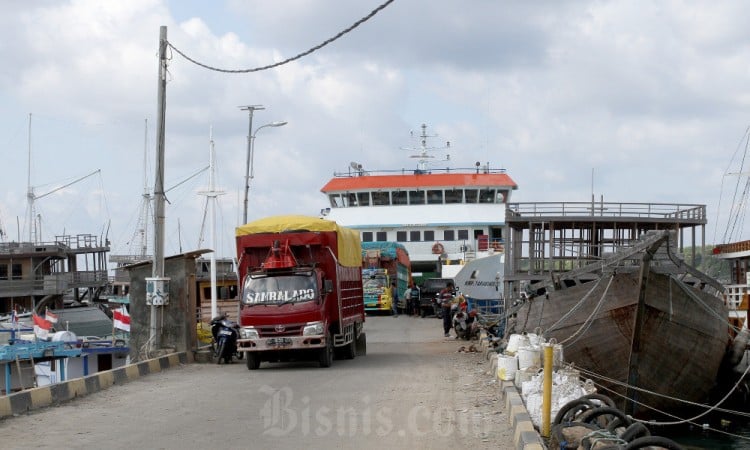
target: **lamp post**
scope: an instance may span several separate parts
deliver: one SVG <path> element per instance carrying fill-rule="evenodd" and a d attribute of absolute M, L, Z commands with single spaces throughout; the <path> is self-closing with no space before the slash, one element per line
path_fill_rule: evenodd
<path fill-rule="evenodd" d="M 261 105 L 248 105 L 238 107 L 244 111 L 248 111 L 249 117 L 249 125 L 248 130 L 246 159 L 245 182 L 244 208 L 243 223 L 247 223 L 247 208 L 248 204 L 249 176 L 251 154 L 252 128 L 253 114 L 255 110 L 261 110 L 266 109 Z"/>
<path fill-rule="evenodd" d="M 248 203 L 248 197 L 250 180 L 254 178 L 253 162 L 254 158 L 254 143 L 256 134 L 263 128 L 272 127 L 278 127 L 286 125 L 288 121 L 275 121 L 258 127 L 249 137 L 249 145 L 247 159 L 244 200 L 243 223 L 247 223 Z"/>

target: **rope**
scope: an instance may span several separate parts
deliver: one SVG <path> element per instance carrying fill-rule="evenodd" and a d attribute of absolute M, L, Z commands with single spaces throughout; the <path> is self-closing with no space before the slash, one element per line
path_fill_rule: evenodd
<path fill-rule="evenodd" d="M 736 327 L 726 320 L 712 309 L 694 292 L 693 288 L 682 281 L 676 278 L 675 281 L 688 295 L 690 297 L 698 303 L 711 315 L 715 317 L 723 323 L 725 323 L 737 333 L 738 333 L 742 330 L 740 328 Z"/>
<path fill-rule="evenodd" d="M 690 401 L 670 396 L 627 384 L 610 378 L 605 377 L 578 367 L 581 372 L 594 377 L 611 383 L 617 385 L 636 390 L 641 392 L 698 407 L 707 408 L 706 411 L 692 418 L 673 422 L 648 422 L 646 423 L 657 425 L 678 425 L 691 422 L 715 410 L 719 410 L 745 417 L 750 417 L 750 413 L 720 409 L 719 406 L 735 392 L 739 386 L 742 380 L 750 371 L 750 363 L 741 377 L 740 376 L 731 390 L 721 399 L 715 404 L 711 406 Z M 656 410 L 655 408 L 650 407 L 648 408 Z M 637 402 L 640 406 L 642 404 Z M 668 414 L 673 417 L 677 417 Z"/>
<path fill-rule="evenodd" d="M 582 298 L 579 302 L 575 305 L 562 317 L 556 322 L 548 328 L 547 332 L 554 330 L 559 324 L 563 322 L 571 315 L 582 306 L 585 301 L 589 296 L 598 286 L 601 282 L 603 278 L 599 278 L 596 283 Z"/>
<path fill-rule="evenodd" d="M 669 413 L 640 402 L 627 398 L 626 396 L 601 384 L 594 382 L 595 385 L 619 397 L 633 402 L 639 405 L 669 417 L 680 419 L 678 416 Z M 707 427 L 708 430 L 729 436 L 745 440 L 750 440 L 750 437 L 727 432 L 723 430 Z M 657 422 L 645 421 L 629 416 L 632 420 L 646 424 L 658 424 Z M 741 413 L 729 410 L 725 410 L 717 407 L 717 411 L 727 412 L 742 415 Z M 692 425 L 703 428 L 703 425 L 695 422 L 687 422 Z"/>
<path fill-rule="evenodd" d="M 578 330 L 559 344 L 564 345 L 570 341 L 570 343 L 574 343 L 584 335 L 590 328 L 594 321 L 593 319 L 600 310 L 603 304 L 607 293 L 614 279 L 614 273 L 610 278 L 605 290 L 602 294 L 599 301 L 596 306 L 592 312 L 587 318 Z M 579 334 L 582 333 L 577 338 L 571 341 L 575 337 Z"/>
<path fill-rule="evenodd" d="M 172 44 L 167 42 L 168 46 L 182 57 L 191 62 L 206 69 L 226 73 L 248 73 L 261 71 L 277 67 L 294 61 L 312 53 L 337 40 L 371 18 L 390 4 L 395 0 L 388 0 L 377 7 L 368 14 L 357 21 L 352 25 L 334 36 L 311 48 L 297 55 L 276 63 L 250 69 L 223 69 L 207 65 L 196 60 L 188 56 Z"/>
<path fill-rule="evenodd" d="M 604 442 L 610 442 L 616 445 L 626 445 L 629 443 L 622 439 L 615 434 L 607 430 L 603 429 L 601 430 L 596 430 L 592 431 L 584 436 L 581 440 L 582 443 L 584 439 L 588 438 L 591 445 L 590 448 L 595 448 L 596 444 L 601 441 Z"/>

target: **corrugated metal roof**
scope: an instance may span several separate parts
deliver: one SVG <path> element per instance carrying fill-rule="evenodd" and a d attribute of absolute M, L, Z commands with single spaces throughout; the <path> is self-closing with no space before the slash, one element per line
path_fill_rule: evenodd
<path fill-rule="evenodd" d="M 111 318 L 103 311 L 97 307 L 73 307 L 64 309 L 52 310 L 52 312 L 58 316 L 58 321 L 54 326 L 56 331 L 67 330 L 73 332 L 79 337 L 86 336 L 96 336 L 98 337 L 111 335 L 113 330 L 113 323 Z"/>

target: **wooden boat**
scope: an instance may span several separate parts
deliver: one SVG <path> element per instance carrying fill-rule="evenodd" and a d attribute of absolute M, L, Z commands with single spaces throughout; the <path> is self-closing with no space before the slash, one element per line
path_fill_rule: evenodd
<path fill-rule="evenodd" d="M 614 398 L 620 408 L 637 417 L 654 417 L 659 411 L 674 412 L 687 405 L 675 399 L 697 402 L 706 402 L 714 384 L 729 341 L 727 308 L 718 294 L 724 290 L 720 283 L 688 265 L 674 252 L 676 235 L 669 231 L 652 231 L 643 236 L 638 244 L 618 251 L 599 262 L 575 270 L 554 275 L 552 280 L 527 286 L 528 299 L 518 307 L 514 322 L 509 329 L 513 332 L 532 332 L 540 327 L 545 337 L 563 344 L 565 360 L 580 369 L 583 377 L 592 379 L 602 387 L 601 392 Z"/>

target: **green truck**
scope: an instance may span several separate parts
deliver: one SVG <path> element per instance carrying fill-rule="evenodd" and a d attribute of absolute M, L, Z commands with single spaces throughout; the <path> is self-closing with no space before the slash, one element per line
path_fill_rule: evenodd
<path fill-rule="evenodd" d="M 393 295 L 391 291 L 391 283 L 395 281 L 399 298 L 402 298 L 411 281 L 411 265 L 408 253 L 404 245 L 396 242 L 383 241 L 379 242 L 362 242 L 362 275 L 365 312 L 392 312 Z"/>

